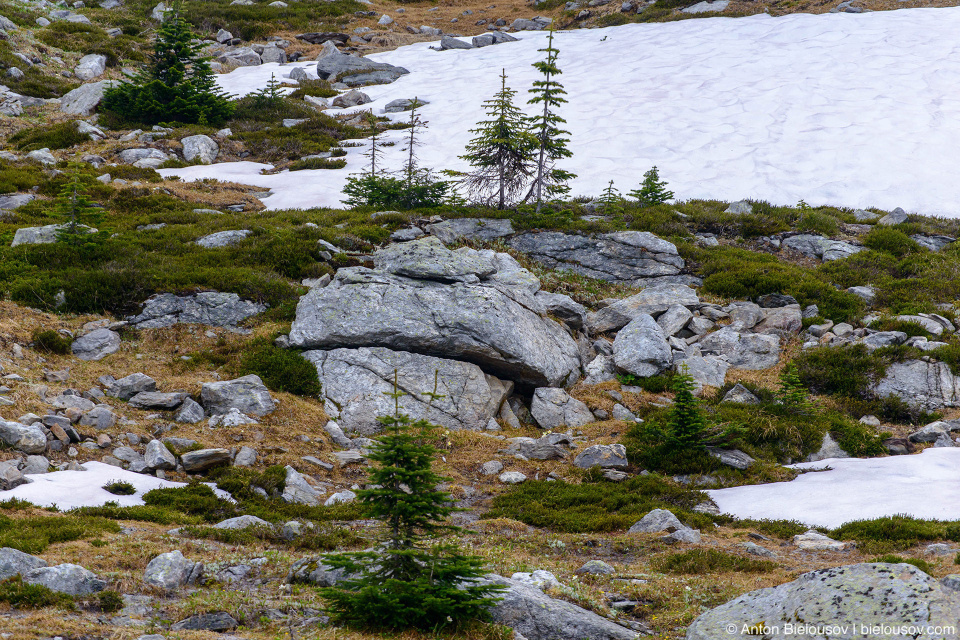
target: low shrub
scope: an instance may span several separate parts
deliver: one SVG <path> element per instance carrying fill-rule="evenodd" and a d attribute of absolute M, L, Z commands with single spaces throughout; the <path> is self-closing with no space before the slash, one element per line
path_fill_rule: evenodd
<path fill-rule="evenodd" d="M 88 135 L 79 132 L 75 121 L 70 121 L 52 125 L 23 129 L 9 137 L 8 141 L 21 151 L 27 152 L 43 148 L 48 148 L 52 150 L 63 149 L 90 141 Z"/>
<path fill-rule="evenodd" d="M 24 583 L 20 575 L 16 575 L 0 582 L 0 602 L 6 603 L 19 609 L 37 609 L 47 607 L 59 607 L 67 609 L 75 608 L 74 600 L 68 595 L 54 591 L 45 586 Z"/>
<path fill-rule="evenodd" d="M 308 79 L 299 81 L 297 89 L 289 94 L 289 98 L 302 100 L 306 96 L 326 98 L 336 97 L 339 93 L 332 88 L 328 81 L 319 79 L 315 80 Z"/>
<path fill-rule="evenodd" d="M 136 490 L 133 485 L 127 482 L 119 481 L 111 481 L 104 485 L 103 489 L 114 495 L 132 495 L 136 493 Z"/>
<path fill-rule="evenodd" d="M 960 541 L 960 522 L 924 520 L 904 515 L 896 515 L 868 520 L 860 520 L 844 524 L 830 533 L 832 537 L 843 540 L 853 540 L 863 543 L 877 542 L 887 544 L 893 549 L 906 549 L 916 545 L 920 542 L 942 540 Z"/>
<path fill-rule="evenodd" d="M 920 336 L 932 339 L 934 336 L 923 327 L 920 323 L 912 321 L 899 320 L 895 318 L 887 318 L 871 324 L 870 328 L 880 331 L 897 331 L 905 333 L 909 337 Z"/>
<path fill-rule="evenodd" d="M 295 350 L 278 348 L 269 339 L 258 339 L 246 347 L 241 363 L 240 375 L 257 374 L 271 391 L 287 392 L 306 397 L 319 397 L 321 388 L 316 367 Z"/>
<path fill-rule="evenodd" d="M 68 337 L 62 335 L 56 331 L 52 330 L 38 330 L 33 333 L 32 339 L 35 349 L 42 352 L 60 355 L 69 355 L 71 352 L 72 340 Z"/>
<path fill-rule="evenodd" d="M 878 225 L 873 227 L 863 238 L 863 245 L 876 251 L 890 254 L 898 258 L 923 251 L 922 247 L 914 240 L 902 231 L 891 227 Z"/>
<path fill-rule="evenodd" d="M 662 374 L 646 377 L 641 377 L 626 373 L 617 374 L 617 379 L 622 385 L 639 387 L 645 391 L 652 393 L 662 393 L 671 391 L 674 383 L 675 372 L 669 371 Z"/>
<path fill-rule="evenodd" d="M 116 523 L 105 519 L 86 516 L 65 515 L 61 516 L 43 516 L 16 518 L 0 515 L 0 547 L 10 547 L 31 554 L 40 554 L 52 544 L 87 538 L 93 538 L 105 533 L 118 533 L 121 529 Z"/>
<path fill-rule="evenodd" d="M 832 215 L 816 210 L 808 210 L 803 212 L 796 224 L 796 230 L 818 234 L 829 237 L 836 235 L 839 231 L 839 221 Z"/>
<path fill-rule="evenodd" d="M 208 539 L 230 545 L 246 545 L 264 542 L 288 547 L 299 550 L 324 551 L 331 551 L 341 548 L 362 544 L 365 540 L 348 528 L 326 524 L 321 524 L 307 529 L 292 539 L 285 538 L 279 525 L 255 527 L 240 529 L 220 529 L 212 527 L 183 527 L 182 532 L 190 537 Z"/>
<path fill-rule="evenodd" d="M 765 519 L 759 520 L 746 519 L 742 520 L 735 520 L 727 525 L 736 529 L 752 529 L 762 534 L 775 537 L 786 541 L 796 536 L 804 533 L 810 528 L 806 525 L 794 520 L 771 520 Z"/>
<path fill-rule="evenodd" d="M 534 526 L 547 528 L 553 531 L 571 533 L 620 531 L 628 528 L 653 509 L 662 508 L 671 510 L 688 525 L 697 528 L 708 526 L 714 520 L 709 516 L 693 512 L 693 507 L 706 500 L 703 493 L 677 486 L 659 476 L 652 475 L 638 476 L 622 483 L 603 482 L 575 484 L 563 482 L 527 481 L 494 498 L 492 509 L 483 516 L 487 519 L 510 518 Z"/>
<path fill-rule="evenodd" d="M 886 363 L 880 358 L 870 353 L 863 344 L 837 347 L 828 347 L 806 350 L 795 359 L 800 379 L 812 391 L 823 394 L 853 397 L 868 397 L 870 384 L 882 378 L 886 370 Z"/>
<path fill-rule="evenodd" d="M 109 613 L 113 613 L 121 610 L 125 605 L 122 595 L 116 591 L 112 590 L 105 590 L 97 593 L 97 601 L 102 612 Z"/>
<path fill-rule="evenodd" d="M 934 567 L 929 563 L 921 559 L 911 558 L 903 558 L 903 557 L 891 554 L 887 554 L 873 559 L 871 562 L 876 563 L 886 563 L 895 564 L 904 563 L 912 565 L 924 572 L 932 575 Z"/>
<path fill-rule="evenodd" d="M 307 159 L 297 160 L 289 165 L 288 170 L 291 171 L 329 169 L 339 169 L 344 168 L 347 164 L 346 160 L 339 158 L 309 158 Z"/>
<path fill-rule="evenodd" d="M 701 575 L 711 573 L 735 572 L 752 573 L 766 573 L 775 570 L 778 565 L 770 561 L 744 558 L 713 549 L 692 549 L 692 550 L 655 558 L 652 564 L 657 570 L 667 573 Z"/>

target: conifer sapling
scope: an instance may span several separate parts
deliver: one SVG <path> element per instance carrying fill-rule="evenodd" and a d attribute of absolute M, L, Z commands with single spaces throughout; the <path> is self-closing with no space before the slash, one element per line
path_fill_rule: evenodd
<path fill-rule="evenodd" d="M 536 209 L 539 214 L 545 196 L 549 197 L 566 194 L 570 189 L 565 183 L 575 178 L 576 174 L 554 167 L 556 161 L 573 156 L 566 145 L 570 140 L 562 136 L 571 134 L 559 127 L 567 122 L 553 110 L 566 103 L 564 87 L 554 78 L 562 72 L 557 65 L 558 50 L 553 45 L 554 31 L 550 30 L 548 38 L 548 47 L 538 50 L 547 54 L 546 60 L 532 64 L 543 75 L 543 79 L 535 81 L 529 91 L 532 97 L 527 104 L 542 104 L 542 111 L 533 119 L 533 132 L 538 142 L 537 162 L 535 179 L 525 200 L 535 198 L 537 205 Z"/>
<path fill-rule="evenodd" d="M 597 200 L 598 209 L 605 215 L 610 216 L 615 216 L 623 213 L 623 198 L 618 190 L 614 186 L 613 180 L 611 180 L 601 196 Z"/>
<path fill-rule="evenodd" d="M 104 217 L 103 209 L 95 206 L 88 194 L 86 186 L 81 179 L 81 175 L 77 167 L 74 167 L 70 179 L 66 182 L 56 198 L 52 214 L 60 220 L 60 228 L 57 234 L 57 241 L 77 246 L 93 245 L 103 239 L 103 235 L 90 228 L 100 223 Z"/>
<path fill-rule="evenodd" d="M 399 399 L 405 394 L 399 390 L 395 377 L 393 397 L 395 404 L 394 415 L 379 418 L 385 430 L 367 458 L 379 464 L 368 480 L 374 488 L 358 491 L 358 499 L 366 507 L 368 515 L 385 523 L 385 536 L 376 551 L 348 553 L 326 556 L 323 563 L 335 569 L 343 569 L 349 577 L 335 587 L 323 589 L 320 594 L 328 601 L 331 618 L 335 623 L 361 628 L 408 629 L 431 630 L 489 618 L 488 608 L 496 601 L 492 597 L 500 590 L 499 586 L 472 582 L 485 575 L 482 558 L 463 554 L 456 546 L 440 541 L 441 536 L 459 530 L 445 521 L 454 510 L 449 494 L 436 487 L 446 480 L 431 469 L 436 449 L 426 440 L 436 427 L 422 419 L 415 421 L 400 412 Z M 434 392 L 428 396 L 438 398 L 435 381 Z"/>
<path fill-rule="evenodd" d="M 644 179 L 639 188 L 630 192 L 629 195 L 637 200 L 641 207 L 648 207 L 666 203 L 669 200 L 674 197 L 674 193 L 666 189 L 667 181 L 661 181 L 656 165 L 644 174 Z"/>

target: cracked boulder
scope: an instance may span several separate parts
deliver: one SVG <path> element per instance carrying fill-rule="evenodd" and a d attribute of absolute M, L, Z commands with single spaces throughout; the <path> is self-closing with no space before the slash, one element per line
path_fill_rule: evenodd
<path fill-rule="evenodd" d="M 328 287 L 311 289 L 299 302 L 289 338 L 291 346 L 304 349 L 324 349 L 378 347 L 474 363 L 488 373 L 528 387 L 559 386 L 574 382 L 580 373 L 580 355 L 576 342 L 559 323 L 549 318 L 543 305 L 535 296 L 540 282 L 507 254 L 466 249 L 451 252 L 431 237 L 402 244 L 403 253 L 391 250 L 375 255 L 376 270 L 358 267 L 340 269 Z"/>
<path fill-rule="evenodd" d="M 504 400 L 512 390 L 512 384 L 486 374 L 477 366 L 469 363 L 378 347 L 353 349 L 314 350 L 303 353 L 304 357 L 316 366 L 321 384 L 325 410 L 345 432 L 369 435 L 380 431 L 379 416 L 392 415 L 395 401 L 384 394 L 393 392 L 395 371 L 399 388 L 407 394 L 399 398 L 400 410 L 415 420 L 422 418 L 450 429 L 484 430 L 491 419 L 496 417 Z M 437 393 L 444 397 L 431 400 L 436 375 Z"/>

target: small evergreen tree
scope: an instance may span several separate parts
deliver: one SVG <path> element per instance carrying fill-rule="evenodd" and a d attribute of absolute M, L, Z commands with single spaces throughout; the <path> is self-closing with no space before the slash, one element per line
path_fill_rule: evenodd
<path fill-rule="evenodd" d="M 502 210 L 517 199 L 533 173 L 534 165 L 534 153 L 538 148 L 538 140 L 529 130 L 530 120 L 512 102 L 517 92 L 506 86 L 505 68 L 501 75 L 501 90 L 483 104 L 489 119 L 478 123 L 477 128 L 470 130 L 477 136 L 469 142 L 461 159 L 468 161 L 474 169 L 463 182 L 471 198 L 485 204 L 496 203 L 497 208 Z"/>
<path fill-rule="evenodd" d="M 267 83 L 264 88 L 258 91 L 253 94 L 254 105 L 258 108 L 263 109 L 278 109 L 282 104 L 284 97 L 280 90 L 283 84 L 276 80 L 275 76 L 272 72 L 271 78 Z"/>
<path fill-rule="evenodd" d="M 639 189 L 631 191 L 629 195 L 637 200 L 641 207 L 647 207 L 665 203 L 670 199 L 674 197 L 674 193 L 666 189 L 667 183 L 660 180 L 658 169 L 654 166 L 644 174 L 644 179 Z"/>
<path fill-rule="evenodd" d="M 178 1 L 166 15 L 158 30 L 149 62 L 131 82 L 121 84 L 106 91 L 102 103 L 103 109 L 114 113 L 122 119 L 151 124 L 170 122 L 220 124 L 233 113 L 233 105 L 217 86 L 208 60 L 202 53 L 203 45 L 195 41 L 195 37 L 181 11 L 181 6 Z"/>
<path fill-rule="evenodd" d="M 623 198 L 618 190 L 614 186 L 613 180 L 611 180 L 601 196 L 597 199 L 598 210 L 602 212 L 604 215 L 611 216 L 622 214 L 624 210 L 623 205 Z"/>
<path fill-rule="evenodd" d="M 551 197 L 567 193 L 570 189 L 565 183 L 577 176 L 573 173 L 554 167 L 557 160 L 573 156 L 566 145 L 570 140 L 562 136 L 571 134 L 559 127 L 567 122 L 553 110 L 566 103 L 564 87 L 554 78 L 562 72 L 557 65 L 558 49 L 553 47 L 554 30 L 549 31 L 547 48 L 538 50 L 547 54 L 546 60 L 534 63 L 533 66 L 543 74 L 543 79 L 534 82 L 530 92 L 533 96 L 527 104 L 542 104 L 542 111 L 533 121 L 533 131 L 538 143 L 536 175 L 526 200 L 534 196 L 537 204 L 536 210 L 538 214 L 542 207 L 544 195 Z"/>
<path fill-rule="evenodd" d="M 424 438 L 435 427 L 424 420 L 413 421 L 399 411 L 399 399 L 404 393 L 399 391 L 395 381 L 393 396 L 395 403 L 394 415 L 379 418 L 385 430 L 368 458 L 380 464 L 368 480 L 375 488 L 359 491 L 358 498 L 366 507 L 369 515 L 386 524 L 386 537 L 376 552 L 359 552 L 326 556 L 324 563 L 334 568 L 342 568 L 351 577 L 334 587 L 324 589 L 320 592 L 328 602 L 332 622 L 359 628 L 408 629 L 433 630 L 489 617 L 488 609 L 495 601 L 491 596 L 501 590 L 498 586 L 470 583 L 485 574 L 481 558 L 464 554 L 453 545 L 437 541 L 439 537 L 459 529 L 444 522 L 453 511 L 450 495 L 435 488 L 446 479 L 432 472 L 431 466 L 436 450 Z M 432 397 L 438 398 L 435 387 Z"/>
<path fill-rule="evenodd" d="M 667 423 L 667 444 L 668 448 L 678 452 L 703 451 L 707 428 L 707 422 L 699 401 L 693 394 L 695 387 L 694 379 L 688 374 L 687 368 L 684 364 L 674 377 L 672 383 L 672 389 L 675 393 L 674 402 Z"/>
<path fill-rule="evenodd" d="M 102 209 L 94 205 L 87 192 L 87 187 L 81 179 L 81 175 L 78 169 L 74 167 L 70 179 L 66 182 L 56 198 L 52 215 L 59 219 L 61 227 L 57 234 L 57 241 L 80 247 L 96 244 L 103 240 L 104 234 L 93 232 L 90 228 L 102 222 L 104 214 Z"/>
<path fill-rule="evenodd" d="M 802 415 L 811 415 L 814 411 L 814 404 L 810 398 L 808 389 L 801 382 L 796 365 L 792 361 L 780 372 L 780 386 L 777 395 L 782 407 L 791 413 Z"/>

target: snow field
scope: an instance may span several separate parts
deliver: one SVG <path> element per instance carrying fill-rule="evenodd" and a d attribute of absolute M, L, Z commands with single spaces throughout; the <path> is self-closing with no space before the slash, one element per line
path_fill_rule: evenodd
<path fill-rule="evenodd" d="M 561 111 L 570 129 L 573 157 L 560 165 L 580 175 L 572 182 L 573 194 L 598 195 L 611 179 L 622 193 L 634 188 L 653 164 L 679 198 L 762 199 L 789 206 L 802 199 L 813 205 L 894 208 L 931 215 L 960 217 L 960 182 L 954 175 L 960 160 L 960 42 L 960 8 L 910 9 L 859 14 L 795 14 L 783 17 L 711 18 L 660 24 L 638 24 L 557 33 L 555 41 L 568 101 Z M 485 117 L 481 105 L 499 89 L 499 71 L 504 68 L 522 106 L 538 73 L 529 65 L 543 57 L 546 33 L 523 32 L 520 41 L 471 50 L 431 51 L 433 43 L 419 43 L 370 57 L 412 71 L 392 84 L 362 88 L 375 102 L 359 107 L 379 113 L 391 99 L 418 97 L 431 103 L 420 110 L 428 124 L 418 151 L 424 167 L 465 170 L 468 166 L 459 159 L 476 123 Z M 365 167 L 364 148 L 350 148 L 347 169 L 296 172 L 297 176 L 260 176 L 256 163 L 233 163 L 162 171 L 189 180 L 208 177 L 242 181 L 275 191 L 264 203 L 271 209 L 340 206 L 345 176 Z M 301 63 L 240 68 L 217 79 L 231 93 L 241 94 L 264 87 L 273 72 L 279 79 Z M 384 150 L 387 167 L 402 167 L 403 143 Z M 391 132 L 386 139 L 400 141 L 404 132 Z"/>

